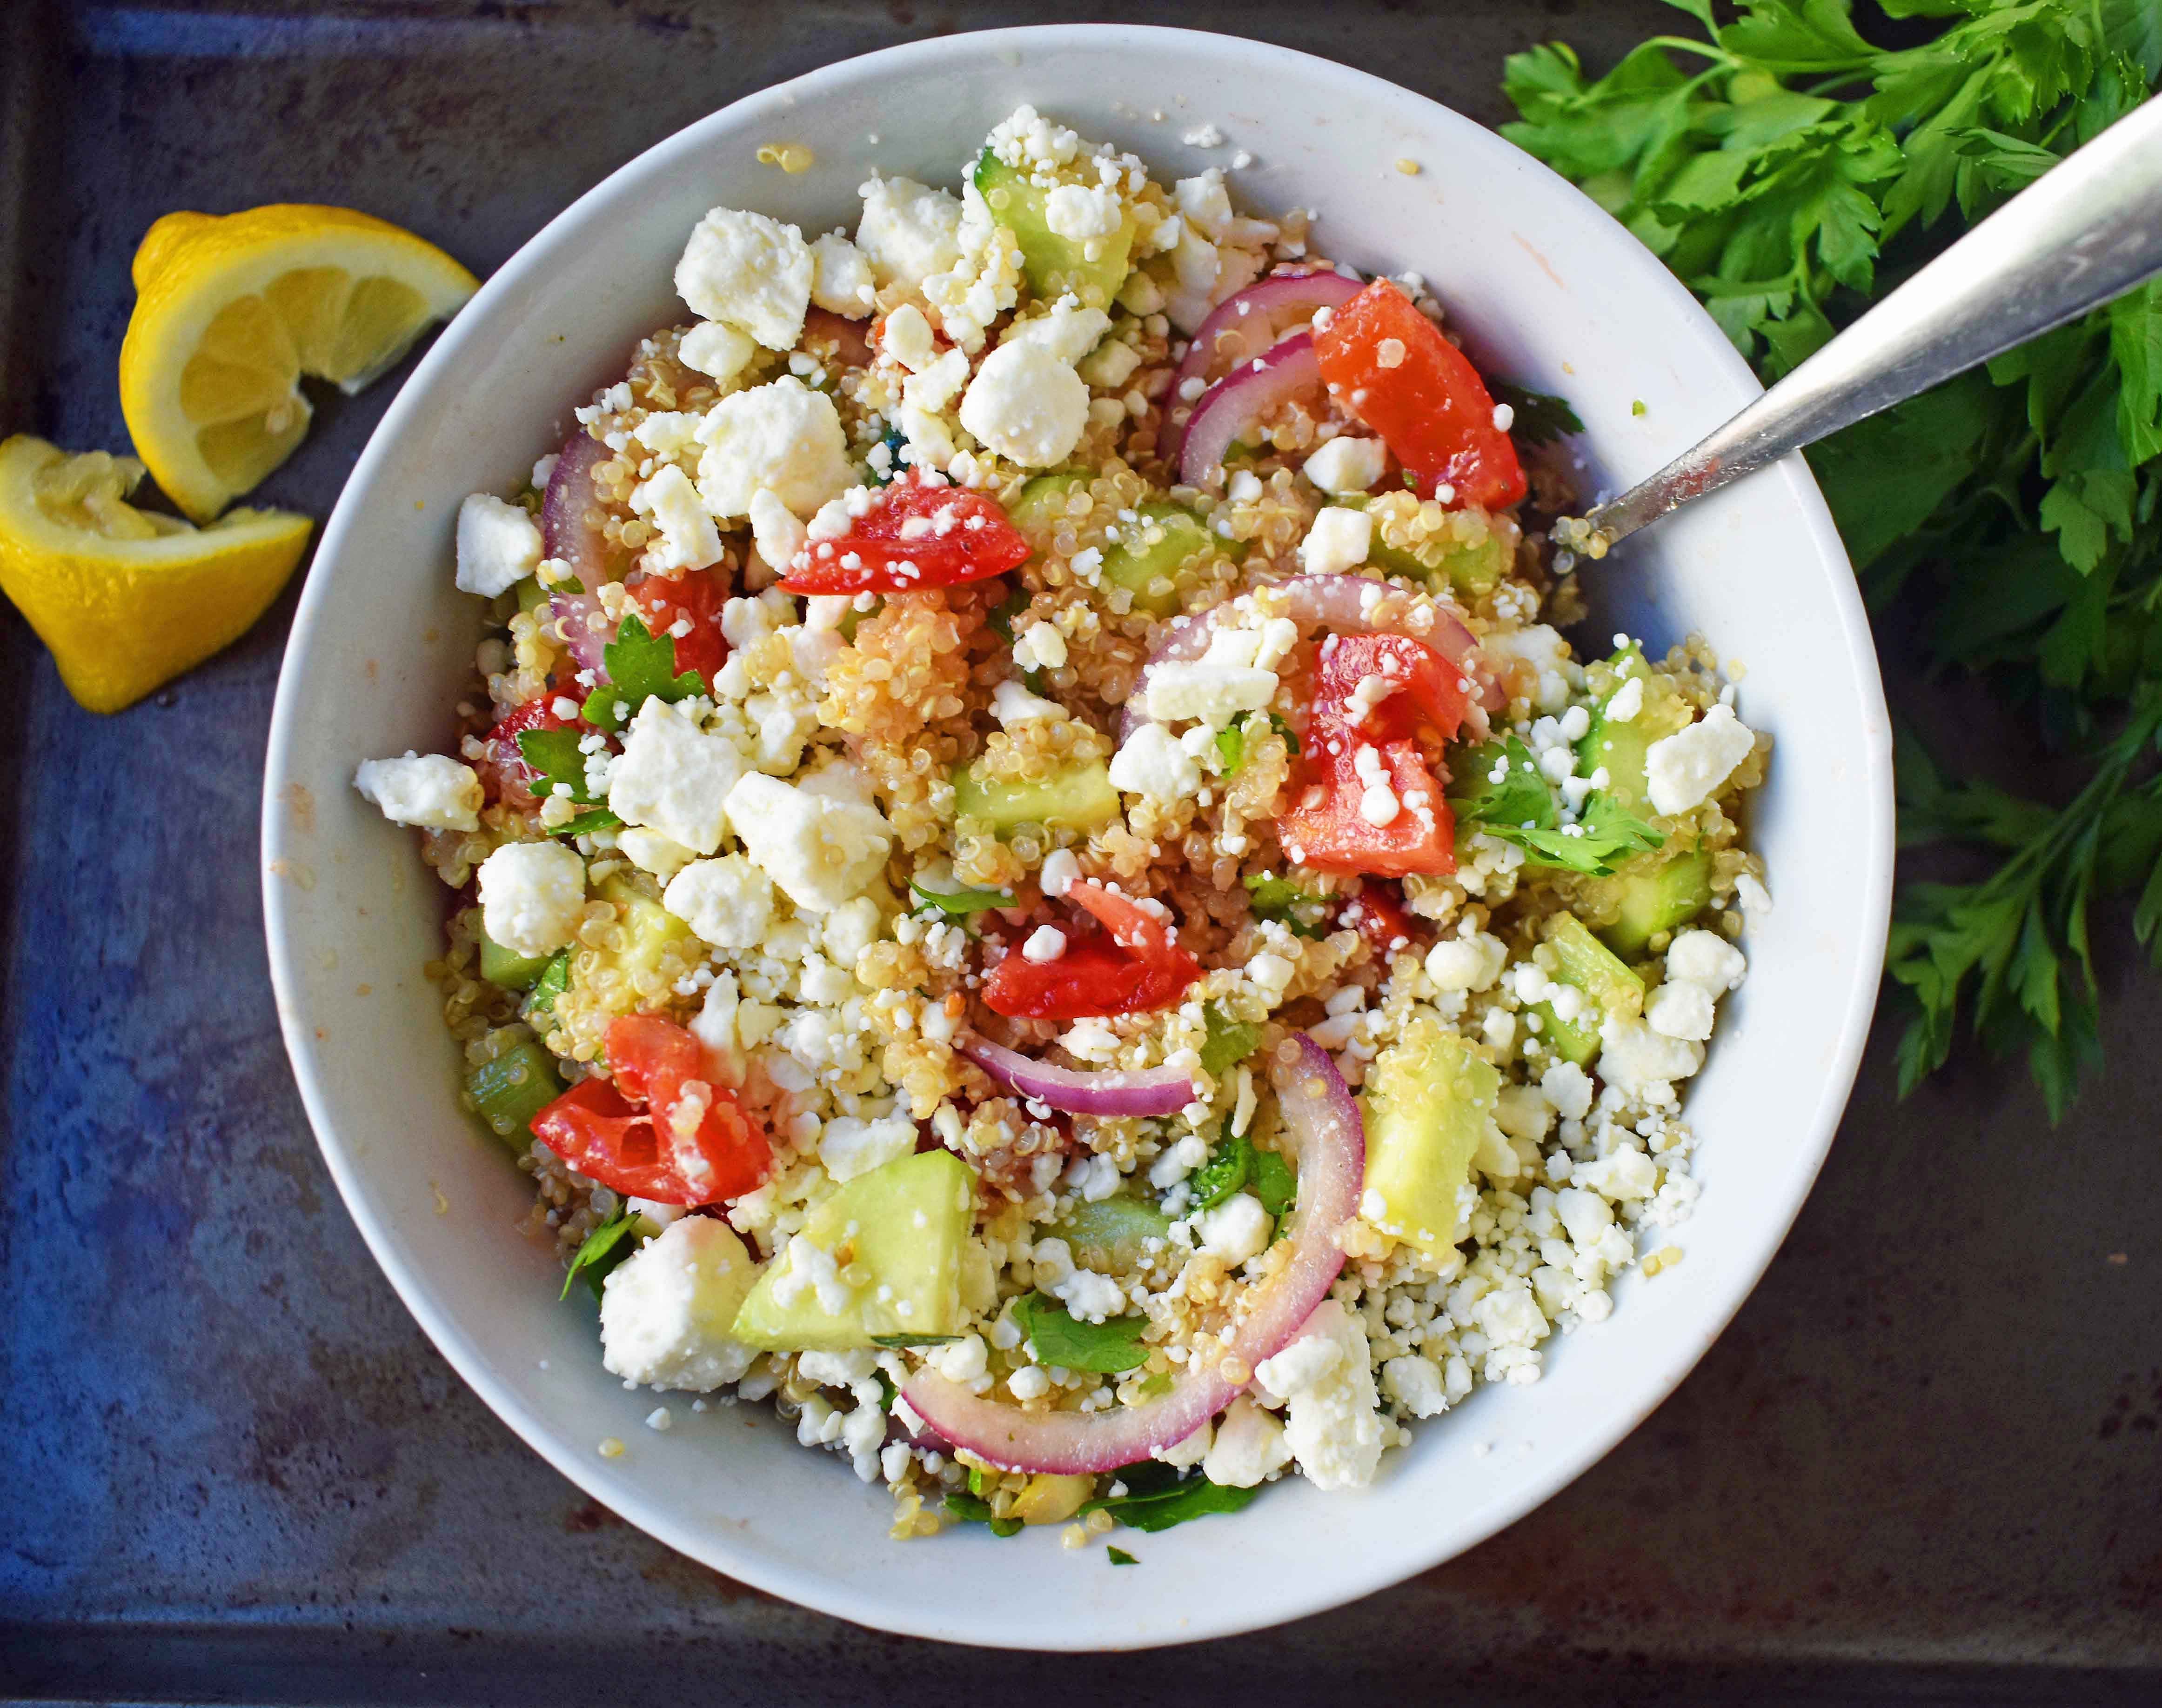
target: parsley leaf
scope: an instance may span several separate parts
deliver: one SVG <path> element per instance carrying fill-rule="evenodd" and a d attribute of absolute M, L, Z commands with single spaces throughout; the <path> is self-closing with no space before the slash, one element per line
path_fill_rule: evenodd
<path fill-rule="evenodd" d="M 597 1300 L 602 1297 L 605 1276 L 636 1251 L 640 1242 L 634 1237 L 638 1217 L 627 1212 L 593 1229 L 582 1242 L 567 1268 L 559 1299 L 567 1297 L 572 1281 L 582 1275 Z"/>
<path fill-rule="evenodd" d="M 1496 404 L 1509 406 L 1515 416 L 1509 432 L 1513 438 L 1527 445 L 1538 445 L 1585 431 L 1583 423 L 1566 400 L 1556 395 L 1537 393 L 1508 381 L 1489 381 L 1488 390 Z"/>
<path fill-rule="evenodd" d="M 665 633 L 656 638 L 637 614 L 624 617 L 616 638 L 603 648 L 603 659 L 609 680 L 596 688 L 585 702 L 582 716 L 593 726 L 613 732 L 621 730 L 650 697 L 672 703 L 707 692 L 707 685 L 696 671 L 676 672 L 675 638 Z"/>
<path fill-rule="evenodd" d="M 1466 752 L 1449 790 L 1460 831 L 1476 830 L 1522 847 L 1533 864 L 1597 876 L 1611 876 L 1620 862 L 1637 852 L 1660 846 L 1663 839 L 1651 825 L 1636 818 L 1604 790 L 1588 794 L 1574 825 L 1561 825 L 1551 788 L 1522 739 L 1512 734 L 1499 742 L 1486 742 Z"/>
<path fill-rule="evenodd" d="M 1012 1307 L 1038 1362 L 1097 1373 L 1116 1374 L 1138 1367 L 1146 1362 L 1147 1350 L 1140 1341 L 1148 1319 L 1140 1316 L 1114 1317 L 1097 1325 L 1078 1321 L 1056 1301 L 1038 1292 L 1021 1296 Z"/>
<path fill-rule="evenodd" d="M 1103 1510 L 1128 1526 L 1151 1534 L 1184 1523 L 1218 1513 L 1235 1513 L 1248 1505 L 1259 1492 L 1259 1487 L 1240 1488 L 1215 1485 L 1199 1472 L 1183 1479 L 1178 1469 L 1152 1460 L 1121 1468 L 1113 1475 L 1128 1491 L 1125 1495 L 1099 1497 L 1084 1502 L 1078 1510 L 1084 1515 Z"/>

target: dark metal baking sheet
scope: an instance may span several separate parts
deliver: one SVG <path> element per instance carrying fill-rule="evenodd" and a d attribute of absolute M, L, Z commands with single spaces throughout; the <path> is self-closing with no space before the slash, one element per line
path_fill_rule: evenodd
<path fill-rule="evenodd" d="M 1342 1612 L 1199 1650 L 1051 1660 L 948 1648 L 865 1632 L 770 1599 L 669 1553 L 590 1502 L 509 1435 L 440 1362 L 372 1264 L 319 1164 L 278 1039 L 261 945 L 255 852 L 258 773 L 291 592 L 248 638 L 154 700 L 113 720 L 81 712 L 13 612 L 0 619 L 0 854 L 7 877 L 0 1020 L 0 1694 L 136 1701 L 590 1703 L 665 1692 L 713 1702 L 1034 1700 L 1681 1699 L 2162 1700 L 2162 1218 L 2156 983 L 2128 966 L 2108 970 L 2110 1077 L 2055 1132 L 2020 1078 L 1972 1064 L 1902 1106 L 1891 1099 L 1893 1025 L 1881 1020 L 1841 1141 L 1787 1247 L 1737 1320 L 1681 1390 L 1609 1459 L 1544 1508 L 1470 1555 Z M 469 3 L 32 5 L 0 3 L 0 430 L 36 430 L 79 448 L 124 445 L 113 372 L 133 244 L 158 213 L 295 199 L 355 205 L 416 228 L 484 272 L 603 173 L 682 124 L 749 91 L 828 60 L 937 31 L 1075 17 L 1166 19 L 1144 5 Z M 1366 67 L 1496 122 L 1501 55 L 1555 34 L 1605 59 L 1676 18 L 1658 3 L 1421 0 L 1373 5 L 1209 2 L 1178 21 L 1272 39 Z M 395 382 L 332 407 L 264 497 L 323 515 Z M 1959 747 L 1992 726 L 1988 706 L 1914 684 L 1892 636 L 1894 700 Z M 1989 740 L 2012 780 L 2050 786 L 2013 730 Z"/>

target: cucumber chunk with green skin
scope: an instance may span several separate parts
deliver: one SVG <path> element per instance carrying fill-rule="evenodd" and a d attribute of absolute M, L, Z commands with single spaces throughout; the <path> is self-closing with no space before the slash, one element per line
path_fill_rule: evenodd
<path fill-rule="evenodd" d="M 1599 1053 L 1601 1026 L 1610 1013 L 1632 1018 L 1642 1010 L 1644 982 L 1622 962 L 1573 914 L 1564 911 L 1548 921 L 1547 940 L 1554 951 L 1554 982 L 1574 987 L 1587 999 L 1574 1018 L 1563 1019 L 1548 1000 L 1533 1004 L 1528 1011 L 1542 1016 L 1541 1035 L 1554 1054 L 1582 1067 Z"/>
<path fill-rule="evenodd" d="M 1084 307 L 1109 310 L 1127 277 L 1136 226 L 1130 212 L 1124 216 L 1119 230 L 1107 237 L 1079 242 L 1063 237 L 1052 230 L 1047 212 L 1050 189 L 1037 185 L 1025 172 L 1005 164 L 987 148 L 977 160 L 972 178 L 996 222 L 1011 231 L 1021 251 L 1023 269 L 1031 295 L 1048 301 L 1071 292 Z"/>
<path fill-rule="evenodd" d="M 953 774 L 957 815 L 987 820 L 1001 834 L 1030 823 L 1086 832 L 1117 820 L 1121 810 L 1119 795 L 1110 782 L 1107 764 L 1097 760 L 1074 766 L 1054 776 L 1035 782 L 1016 783 L 980 778 L 971 767 L 958 768 Z"/>
<path fill-rule="evenodd" d="M 1611 717 L 1606 707 L 1594 714 L 1590 729 L 1576 745 L 1578 774 L 1590 778 L 1602 766 L 1607 773 L 1606 789 L 1624 808 L 1637 813 L 1648 812 L 1649 794 L 1645 758 L 1652 744 L 1686 727 L 1693 719 L 1690 708 L 1672 688 L 1656 680 L 1639 648 L 1633 642 L 1608 661 L 1621 678 L 1606 705 L 1609 708 L 1631 678 L 1642 682 L 1641 705 L 1632 716 L 1622 721 Z"/>
<path fill-rule="evenodd" d="M 1615 921 L 1597 934 L 1602 941 L 1616 954 L 1629 960 L 1641 957 L 1653 936 L 1676 930 L 1710 904 L 1711 859 L 1708 853 L 1699 851 L 1681 854 L 1642 870 L 1625 871 L 1617 878 L 1620 910 Z"/>
<path fill-rule="evenodd" d="M 1146 503 L 1138 507 L 1138 523 L 1123 525 L 1124 538 L 1104 553 L 1100 573 L 1105 581 L 1130 590 L 1135 607 L 1160 617 L 1175 614 L 1183 605 L 1181 570 L 1195 559 L 1212 554 L 1222 545 L 1197 514 L 1167 503 Z"/>
<path fill-rule="evenodd" d="M 552 959 L 550 956 L 523 956 L 509 950 L 488 936 L 484 930 L 479 934 L 479 970 L 483 978 L 503 988 L 520 991 L 530 989 L 546 972 Z"/>
<path fill-rule="evenodd" d="M 533 1117 L 564 1091 L 553 1060 L 543 1046 L 529 1038 L 514 1044 L 491 1060 L 470 1068 L 464 1081 L 479 1113 L 494 1133 L 522 1155 L 530 1138 L 530 1124 Z"/>
<path fill-rule="evenodd" d="M 730 1336 L 745 1345 L 772 1351 L 841 1351 L 868 1347 L 901 1336 L 914 1341 L 958 1335 L 965 1320 L 960 1294 L 962 1266 L 974 1220 L 975 1173 L 952 1153 L 940 1148 L 901 1158 L 843 1184 L 811 1214 L 800 1235 L 829 1258 L 834 1269 L 822 1294 L 816 1274 L 798 1274 L 792 1258 L 769 1263 L 735 1317 Z"/>
<path fill-rule="evenodd" d="M 1457 1192 L 1470 1181 L 1472 1161 L 1498 1103 L 1500 1074 L 1462 1038 L 1428 1017 L 1416 1020 L 1368 1068 L 1361 1098 L 1367 1147 L 1365 1190 L 1381 1200 L 1380 1226 L 1417 1248 L 1429 1262 L 1441 1262 L 1454 1247 L 1458 1220 Z"/>
<path fill-rule="evenodd" d="M 1094 1202 L 1082 1202 L 1052 1231 L 1067 1241 L 1077 1266 L 1110 1273 L 1126 1273 L 1141 1263 L 1149 1252 L 1149 1241 L 1158 1242 L 1159 1251 L 1169 1238 L 1170 1220 L 1158 1207 L 1139 1198 L 1123 1194 Z"/>
<path fill-rule="evenodd" d="M 1378 514 L 1368 551 L 1369 561 L 1388 572 L 1424 580 L 1433 591 L 1450 591 L 1466 598 L 1477 599 L 1491 591 L 1508 570 L 1510 555 L 1501 537 L 1491 529 L 1480 543 L 1470 545 L 1427 539 L 1411 548 L 1390 545 L 1383 536 L 1382 517 Z M 1403 506 L 1415 512 L 1419 501 L 1407 494 L 1346 494 L 1329 498 L 1330 505 L 1371 511 Z"/>

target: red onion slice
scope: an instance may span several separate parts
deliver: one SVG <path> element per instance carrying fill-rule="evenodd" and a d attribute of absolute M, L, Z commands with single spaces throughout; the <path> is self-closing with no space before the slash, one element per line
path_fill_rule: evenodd
<path fill-rule="evenodd" d="M 578 586 L 561 585 L 551 593 L 551 609 L 564 641 L 582 669 L 593 672 L 597 681 L 607 680 L 602 649 L 614 637 L 613 623 L 595 629 L 592 620 L 602 612 L 597 593 L 607 578 L 608 552 L 602 530 L 585 519 L 600 508 L 592 471 L 614 453 L 581 428 L 565 445 L 550 478 L 542 504 L 541 525 L 545 555 L 566 563 L 576 574 Z"/>
<path fill-rule="evenodd" d="M 1176 1377 L 1169 1392 L 1142 1404 L 1091 1414 L 1067 1411 L 1038 1414 L 977 1395 L 928 1367 L 916 1372 L 902 1388 L 907 1403 L 936 1432 L 996 1466 L 1034 1472 L 1087 1474 L 1115 1470 L 1188 1438 L 1218 1413 L 1251 1381 L 1254 1368 L 1290 1343 L 1328 1293 L 1345 1260 L 1338 1237 L 1357 1212 L 1365 1170 L 1365 1134 L 1356 1104 L 1327 1054 L 1304 1033 L 1295 1033 L 1298 1060 L 1277 1081 L 1285 1128 L 1298 1143 L 1298 1201 L 1288 1233 L 1291 1258 L 1275 1275 L 1244 1294 L 1227 1349 L 1204 1367 L 1198 1357 Z"/>
<path fill-rule="evenodd" d="M 1361 285 L 1334 269 L 1272 274 L 1225 299 L 1200 325 L 1175 377 L 1172 397 L 1181 399 L 1186 383 L 1195 378 L 1213 383 L 1236 365 L 1261 357 L 1288 333 L 1305 328 L 1319 309 L 1340 307 L 1359 293 Z M 1172 421 L 1163 445 L 1167 458 L 1177 454 L 1191 415 L 1175 402 Z"/>
<path fill-rule="evenodd" d="M 1277 343 L 1260 357 L 1242 362 L 1203 395 L 1188 419 L 1179 451 L 1179 477 L 1183 483 L 1198 487 L 1222 475 L 1225 454 L 1246 430 L 1279 406 L 1303 395 L 1321 393 L 1323 381 L 1310 332 L 1301 331 Z"/>
<path fill-rule="evenodd" d="M 1194 1101 L 1198 1094 L 1190 1075 L 1184 1070 L 1168 1067 L 1140 1070 L 1073 1070 L 1044 1064 L 982 1039 L 974 1036 L 963 1041 L 960 1049 L 999 1082 L 1021 1096 L 1065 1112 L 1108 1118 L 1172 1115 Z"/>

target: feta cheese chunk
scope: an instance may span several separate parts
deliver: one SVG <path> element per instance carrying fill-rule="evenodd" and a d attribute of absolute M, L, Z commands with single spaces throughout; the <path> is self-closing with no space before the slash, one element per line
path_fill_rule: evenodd
<path fill-rule="evenodd" d="M 1318 1307 L 1292 1346 L 1257 1368 L 1256 1376 L 1266 1387 L 1288 1399 L 1285 1438 L 1308 1480 L 1324 1490 L 1363 1487 L 1373 1479 L 1382 1447 L 1382 1430 L 1364 1324 L 1332 1298 Z M 1334 1355 L 1323 1360 L 1301 1349 L 1328 1345 Z"/>
<path fill-rule="evenodd" d="M 799 909 L 825 914 L 862 893 L 884 867 L 891 844 L 891 828 L 875 807 L 755 773 L 743 778 L 728 797 L 728 816 L 751 859 Z"/>
<path fill-rule="evenodd" d="M 742 950 L 759 946 L 773 917 L 773 888 L 763 871 L 740 853 L 688 863 L 669 881 L 662 899 L 667 910 L 687 924 L 702 941 L 717 947 Z"/>
<path fill-rule="evenodd" d="M 726 518 L 748 518 L 754 497 L 762 488 L 770 490 L 786 509 L 798 516 L 808 515 L 849 488 L 853 476 L 844 431 L 832 399 L 791 376 L 723 398 L 707 413 L 697 435 L 705 448 L 699 466 L 698 491 L 713 514 Z"/>
<path fill-rule="evenodd" d="M 719 321 L 707 320 L 692 328 L 681 340 L 677 353 L 682 362 L 692 369 L 722 382 L 732 380 L 752 362 L 758 351 L 757 341 L 736 328 Z"/>
<path fill-rule="evenodd" d="M 1364 512 L 1334 506 L 1321 508 L 1299 549 L 1303 567 L 1310 574 L 1342 573 L 1358 567 L 1366 562 L 1371 545 L 1372 518 Z"/>
<path fill-rule="evenodd" d="M 1114 787 L 1125 793 L 1142 794 L 1163 801 L 1175 801 L 1194 794 L 1200 788 L 1201 774 L 1198 763 L 1167 730 L 1153 722 L 1137 728 L 1115 754 L 1109 766 L 1109 778 Z"/>
<path fill-rule="evenodd" d="M 726 737 L 705 732 L 692 717 L 669 703 L 650 697 L 628 726 L 623 751 L 610 770 L 608 807 L 628 824 L 658 830 L 698 855 L 714 854 L 728 823 L 724 803 L 745 768 L 742 754 Z"/>
<path fill-rule="evenodd" d="M 838 1116 L 825 1122 L 819 1138 L 817 1156 L 828 1173 L 835 1181 L 843 1183 L 912 1153 L 917 1136 L 915 1123 L 905 1115 L 893 1115 L 868 1121 L 847 1116 Z"/>
<path fill-rule="evenodd" d="M 1292 1452 L 1281 1423 L 1251 1398 L 1242 1395 L 1234 1399 L 1216 1426 L 1211 1445 L 1201 1464 L 1208 1480 L 1222 1487 L 1251 1487 L 1291 1461 Z"/>
<path fill-rule="evenodd" d="M 675 1221 L 606 1277 L 599 1312 L 604 1368 L 627 1381 L 664 1389 L 708 1393 L 740 1379 L 760 1354 L 728 1337 L 729 1328 L 757 1277 L 758 1267 L 736 1234 L 715 1216 L 687 1216 Z"/>
<path fill-rule="evenodd" d="M 551 841 L 509 843 L 498 849 L 478 867 L 478 882 L 487 935 L 514 955 L 531 957 L 551 955 L 571 942 L 582 919 L 586 897 L 585 864 L 576 851 Z"/>
<path fill-rule="evenodd" d="M 1308 456 L 1303 466 L 1304 474 L 1321 492 L 1337 496 L 1368 492 L 1386 468 L 1386 448 L 1380 440 L 1339 436 L 1324 443 Z"/>
<path fill-rule="evenodd" d="M 734 326 L 770 350 L 786 351 L 800 341 L 815 273 L 812 255 L 797 228 L 758 213 L 718 208 L 709 211 L 692 232 L 673 277 L 679 295 L 701 317 Z"/>
<path fill-rule="evenodd" d="M 353 785 L 364 799 L 379 807 L 391 823 L 420 828 L 471 832 L 478 829 L 478 814 L 484 801 L 484 790 L 476 773 L 469 767 L 441 754 L 420 755 L 410 750 L 404 757 L 363 762 L 357 769 Z"/>
<path fill-rule="evenodd" d="M 859 189 L 864 205 L 855 239 L 856 247 L 868 262 L 878 287 L 894 284 L 917 289 L 930 275 L 951 271 L 962 258 L 958 233 L 964 209 L 956 197 L 903 176 L 884 178 L 876 174 Z"/>
<path fill-rule="evenodd" d="M 1040 342 L 1027 341 L 1002 344 L 986 356 L 963 398 L 960 410 L 961 424 L 992 450 L 1026 467 L 1050 467 L 1063 461 L 1078 441 L 1088 423 L 1089 389 L 1072 367 Z"/>
<path fill-rule="evenodd" d="M 460 506 L 456 529 L 456 585 L 459 590 L 488 598 L 495 597 L 535 572 L 542 555 L 542 537 L 532 516 L 523 508 L 489 494 L 476 493 L 467 497 Z"/>
<path fill-rule="evenodd" d="M 1728 706 L 1716 703 L 1697 722 L 1651 745 L 1645 754 L 1650 803 L 1658 815 L 1671 816 L 1687 812 L 1711 795 L 1752 750 L 1755 737 Z"/>
<path fill-rule="evenodd" d="M 852 319 L 864 319 L 872 313 L 875 305 L 875 281 L 870 261 L 846 236 L 838 231 L 818 237 L 810 246 L 813 270 L 811 299 L 820 309 Z"/>
<path fill-rule="evenodd" d="M 629 501 L 634 513 L 650 519 L 659 531 L 656 540 L 644 553 L 641 563 L 647 570 L 667 576 L 708 567 L 720 560 L 723 547 L 714 520 L 705 508 L 696 488 L 681 468 L 671 462 L 633 489 Z"/>

